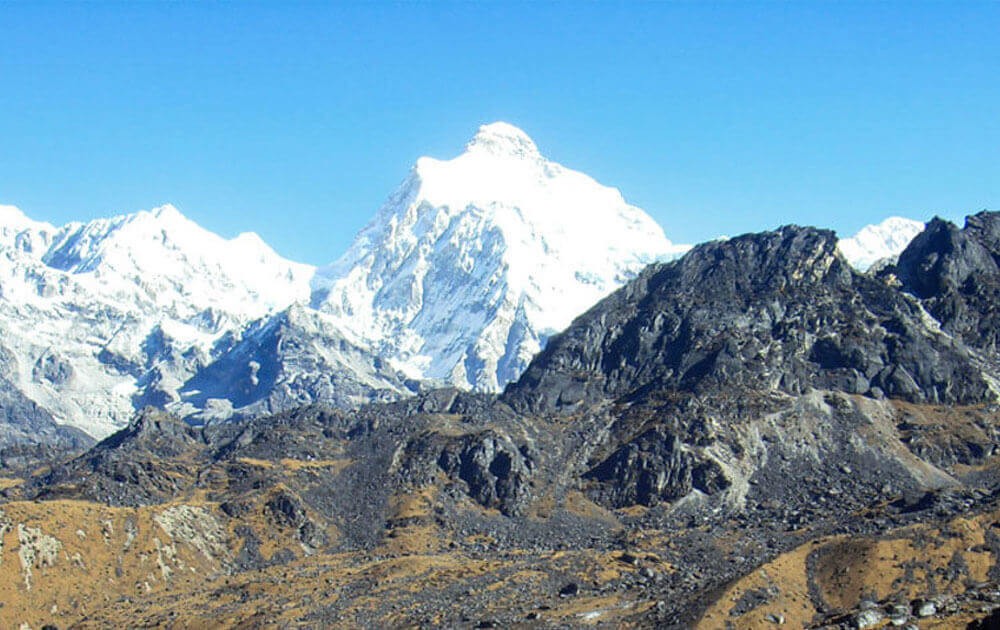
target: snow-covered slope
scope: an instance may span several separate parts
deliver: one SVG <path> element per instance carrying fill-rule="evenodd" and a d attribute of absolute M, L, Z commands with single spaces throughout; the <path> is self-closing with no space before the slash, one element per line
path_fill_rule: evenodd
<path fill-rule="evenodd" d="M 254 318 L 304 298 L 314 268 L 282 259 L 254 233 L 242 233 L 230 241 L 202 228 L 169 204 L 154 210 L 81 224 L 70 224 L 59 231 L 43 260 L 49 266 L 80 277 L 90 274 L 104 281 L 97 284 L 118 294 L 118 288 L 139 292 L 173 317 L 183 319 L 190 317 L 193 309 L 214 309 L 235 315 Z"/>
<path fill-rule="evenodd" d="M 127 422 L 136 407 L 146 403 L 165 404 L 176 398 L 176 389 L 242 333 L 247 324 L 298 301 L 307 302 L 313 267 L 284 260 L 254 235 L 244 234 L 229 241 L 205 230 L 168 205 L 151 211 L 57 228 L 30 220 L 14 207 L 0 207 L 0 335 L 15 360 L 4 366 L 9 379 L 58 421 L 76 426 L 99 438 Z"/>
<path fill-rule="evenodd" d="M 588 176 L 545 159 L 525 132 L 504 122 L 482 126 L 460 156 L 444 161 L 425 157 L 418 160 L 410 174 L 340 260 L 317 274 L 313 304 L 332 317 L 354 342 L 375 350 L 413 377 L 443 379 L 459 386 L 495 391 L 518 376 L 549 335 L 567 326 L 574 317 L 622 284 L 652 260 L 676 256 L 687 249 L 667 241 L 661 228 L 643 211 L 627 203 L 618 190 L 602 186 Z"/>
<path fill-rule="evenodd" d="M 368 402 L 393 400 L 417 392 L 418 384 L 407 380 L 375 355 L 348 342 L 326 315 L 301 304 L 294 304 L 286 310 L 250 325 L 240 341 L 195 375 L 179 391 L 181 402 L 172 405 L 172 411 L 196 421 L 207 422 L 216 419 L 227 419 L 236 414 L 251 416 L 273 413 L 317 401 L 340 407 L 353 407 Z"/>
<path fill-rule="evenodd" d="M 890 217 L 879 223 L 866 226 L 860 230 L 853 236 L 839 241 L 838 246 L 841 252 L 854 267 L 862 271 L 866 270 L 880 260 L 893 259 L 901 253 L 915 236 L 924 229 L 924 222 L 900 217 Z"/>

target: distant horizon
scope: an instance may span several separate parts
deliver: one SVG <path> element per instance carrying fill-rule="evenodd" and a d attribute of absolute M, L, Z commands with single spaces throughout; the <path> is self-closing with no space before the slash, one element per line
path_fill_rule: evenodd
<path fill-rule="evenodd" d="M 287 5 L 178 3 L 128 5 L 21 4 L 0 6 L 0 33 L 11 52 L 0 60 L 5 90 L 0 102 L 0 203 L 15 205 L 33 219 L 60 225 L 173 204 L 196 223 L 226 238 L 253 231 L 285 258 L 321 266 L 337 259 L 420 157 L 455 158 L 479 125 L 503 119 L 525 130 L 548 158 L 620 190 L 628 202 L 646 211 L 675 243 L 693 243 L 796 223 L 834 229 L 842 238 L 893 215 L 924 221 L 936 215 L 954 221 L 986 209 L 1000 209 L 1000 121 L 995 113 L 1000 91 L 994 70 L 1000 66 L 1000 5 L 826 4 L 503 5 L 431 4 Z"/>

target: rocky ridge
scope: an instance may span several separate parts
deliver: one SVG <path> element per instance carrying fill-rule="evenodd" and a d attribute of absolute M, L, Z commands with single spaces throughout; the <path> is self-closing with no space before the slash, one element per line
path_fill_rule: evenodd
<path fill-rule="evenodd" d="M 979 356 L 927 321 L 921 302 L 877 279 L 854 270 L 836 251 L 837 240 L 831 232 L 790 227 L 762 235 L 752 235 L 699 246 L 677 263 L 650 267 L 634 282 L 582 316 L 540 354 L 507 395 L 536 411 L 572 408 L 580 402 L 642 394 L 642 389 L 671 389 L 701 394 L 735 387 L 800 395 L 811 389 L 828 389 L 878 398 L 887 397 L 917 402 L 967 404 L 991 398 L 991 377 Z"/>

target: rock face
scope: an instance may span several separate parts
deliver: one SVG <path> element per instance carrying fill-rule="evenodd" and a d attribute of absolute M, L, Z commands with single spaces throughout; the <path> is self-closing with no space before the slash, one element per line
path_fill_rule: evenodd
<path fill-rule="evenodd" d="M 970 346 L 995 357 L 998 353 L 1000 334 L 1000 213 L 984 212 L 967 218 L 964 228 L 960 229 L 945 220 L 934 219 L 900 256 L 898 265 L 883 273 L 895 273 L 904 290 L 918 297 L 946 332 L 959 338 Z"/>
<path fill-rule="evenodd" d="M 618 449 L 609 457 L 585 474 L 583 478 L 596 480 L 601 484 L 594 492 L 598 501 L 618 508 L 637 505 L 654 506 L 661 502 L 672 502 L 687 496 L 694 490 L 707 494 L 713 494 L 728 487 L 729 483 L 720 467 L 710 460 L 699 460 L 689 452 L 675 435 L 668 435 L 661 428 L 649 430 Z"/>
<path fill-rule="evenodd" d="M 802 395 L 812 388 L 930 403 L 969 404 L 991 400 L 995 395 L 979 361 L 967 347 L 929 325 L 918 301 L 879 280 L 854 271 L 837 251 L 834 234 L 819 229 L 791 227 L 768 233 L 700 245 L 678 262 L 649 267 L 638 279 L 577 319 L 565 333 L 553 339 L 527 370 L 522 380 L 508 388 L 506 398 L 536 412 L 569 409 L 606 397 L 617 398 L 642 394 L 644 390 L 668 389 L 703 394 L 738 388 Z"/>
<path fill-rule="evenodd" d="M 506 515 L 517 515 L 523 512 L 530 497 L 531 460 L 514 445 L 509 437 L 492 431 L 479 434 L 473 434 L 448 444 L 441 450 L 438 460 L 439 467 L 453 479 L 465 482 L 471 497 L 485 507 L 498 509 Z"/>
<path fill-rule="evenodd" d="M 698 246 L 678 261 L 654 266 L 576 320 L 563 334 L 556 336 L 501 398 L 523 414 L 575 418 L 592 436 L 573 448 L 585 470 L 583 488 L 595 502 L 610 508 L 698 503 L 720 506 L 747 505 L 767 496 L 801 508 L 814 504 L 817 490 L 789 483 L 792 478 L 825 479 L 836 486 L 841 503 L 872 500 L 882 482 L 914 492 L 955 482 L 946 471 L 926 467 L 929 461 L 946 466 L 992 451 L 991 430 L 969 428 L 957 442 L 943 430 L 930 434 L 900 419 L 901 405 L 990 406 L 997 402 L 995 355 L 948 333 L 946 321 L 934 321 L 932 304 L 900 288 L 894 279 L 859 273 L 842 257 L 832 232 L 788 226 L 774 232 L 744 236 Z M 969 265 L 982 274 L 992 269 L 993 258 L 980 257 Z M 919 236 L 901 258 L 901 266 L 924 239 Z"/>

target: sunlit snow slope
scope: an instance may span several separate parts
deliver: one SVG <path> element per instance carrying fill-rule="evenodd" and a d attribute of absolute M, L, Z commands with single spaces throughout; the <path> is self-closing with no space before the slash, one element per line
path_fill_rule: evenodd
<path fill-rule="evenodd" d="M 351 338 L 390 359 L 410 376 L 445 380 L 461 387 L 495 391 L 518 376 L 549 335 L 567 326 L 571 320 L 654 260 L 676 256 L 687 249 L 667 241 L 661 228 L 643 211 L 627 203 L 618 190 L 601 185 L 588 176 L 545 159 L 525 132 L 504 122 L 482 126 L 461 155 L 446 161 L 420 158 L 409 175 L 339 261 L 318 273 L 314 305 L 334 317 Z"/>
<path fill-rule="evenodd" d="M 146 403 L 164 405 L 176 397 L 176 388 L 207 363 L 249 323 L 297 301 L 307 301 L 313 268 L 282 259 L 253 234 L 244 234 L 227 241 L 185 218 L 173 206 L 58 228 L 29 219 L 15 207 L 2 206 L 0 212 L 0 341 L 16 359 L 4 367 L 18 388 L 49 411 L 57 421 L 77 426 L 98 437 L 126 423 L 136 408 Z"/>
<path fill-rule="evenodd" d="M 914 237 L 924 229 L 924 222 L 900 217 L 890 217 L 879 223 L 866 226 L 853 236 L 839 241 L 838 246 L 841 252 L 853 266 L 861 270 L 866 270 L 878 261 L 896 258 L 906 247 Z"/>

